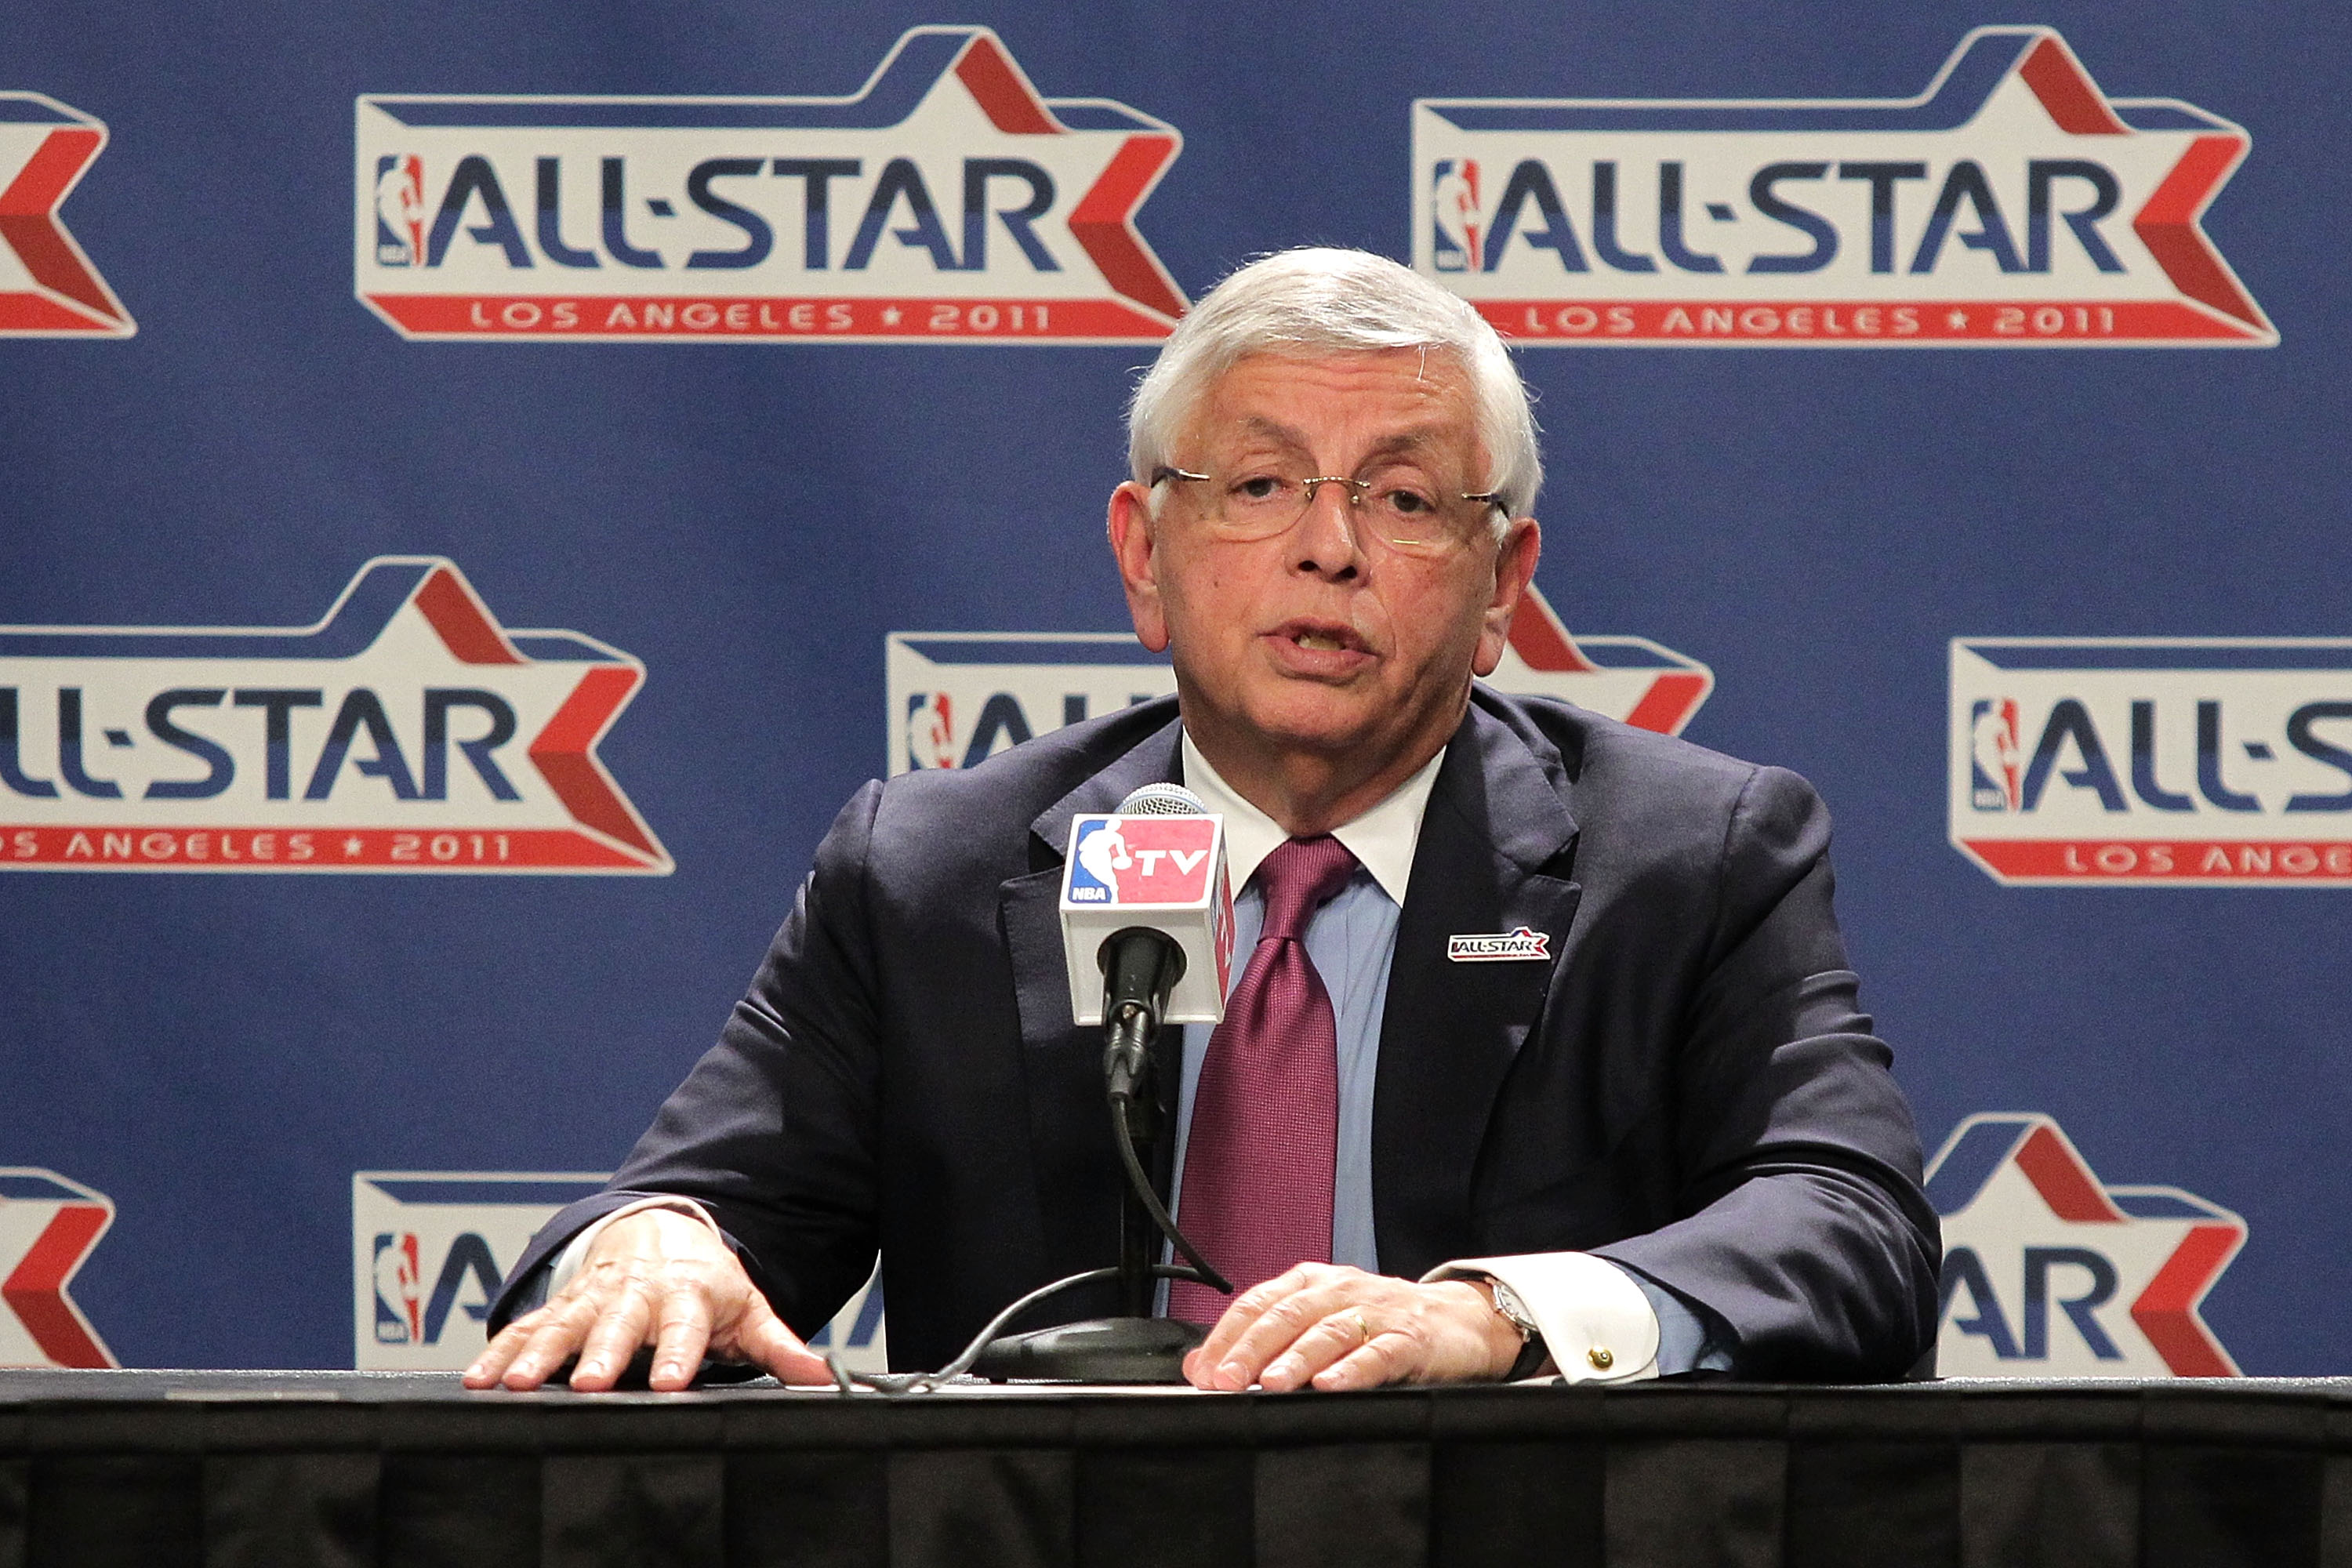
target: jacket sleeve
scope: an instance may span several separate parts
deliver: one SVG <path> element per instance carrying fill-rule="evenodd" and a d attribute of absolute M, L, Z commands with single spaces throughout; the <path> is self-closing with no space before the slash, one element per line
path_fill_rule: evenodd
<path fill-rule="evenodd" d="M 1890 1072 L 1891 1054 L 1863 1013 L 1833 914 L 1828 815 L 1811 788 L 1793 773 L 1766 767 L 1748 779 L 1730 815 L 1715 878 L 1714 903 L 1675 1048 L 1673 1131 L 1680 1184 L 1672 1224 L 1593 1250 L 1708 1308 L 1733 1331 L 1735 1374 L 1752 1379 L 1895 1379 L 1906 1375 L 1933 1345 L 1940 1247 L 1937 1219 L 1922 1191 L 1920 1147 L 1907 1106 Z"/>
<path fill-rule="evenodd" d="M 803 1338 L 823 1325 L 867 1278 L 877 1252 L 878 1041 L 875 977 L 866 914 L 866 856 L 882 785 L 871 783 L 843 809 L 822 844 L 793 909 L 718 1041 L 667 1100 L 605 1191 L 568 1206 L 537 1234 L 509 1276 L 488 1325 L 494 1333 L 529 1294 L 531 1282 L 573 1235 L 601 1215 L 641 1195 L 684 1194 L 705 1205 L 782 1319 Z"/>

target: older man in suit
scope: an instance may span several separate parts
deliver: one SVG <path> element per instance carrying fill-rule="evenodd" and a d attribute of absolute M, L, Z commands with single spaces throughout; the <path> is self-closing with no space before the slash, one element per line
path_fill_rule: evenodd
<path fill-rule="evenodd" d="M 803 1381 L 824 1376 L 804 1344 L 882 1256 L 894 1362 L 935 1366 L 1012 1297 L 1115 1256 L 1120 1186 L 1092 1034 L 1074 1026 L 1055 904 L 1068 823 L 1147 783 L 1181 780 L 1228 821 L 1241 964 L 1225 1023 L 1184 1035 L 1169 1191 L 1181 1224 L 1239 1291 L 1179 1285 L 1168 1308 L 1209 1328 L 1184 1370 L 1202 1388 L 1332 1389 L 1548 1373 L 1602 1382 L 1709 1371 L 1755 1377 L 1891 1378 L 1914 1366 L 1934 1337 L 1937 1241 L 1911 1119 L 1858 1000 L 1832 914 L 1826 813 L 1804 782 L 1552 703 L 1484 689 L 1538 559 L 1539 461 L 1526 395 L 1496 335 L 1464 303 L 1392 263 L 1357 252 L 1302 249 L 1242 268 L 1185 318 L 1135 396 L 1129 479 L 1111 497 L 1108 531 L 1139 640 L 1173 658 L 1179 695 L 1042 737 L 967 773 L 915 773 L 862 790 L 838 818 L 748 996 L 604 1193 L 564 1211 L 520 1260 L 497 1310 L 502 1327 L 467 1382 L 534 1387 L 576 1353 L 573 1387 L 604 1389 L 649 1344 L 655 1388 L 682 1387 L 708 1352 Z"/>

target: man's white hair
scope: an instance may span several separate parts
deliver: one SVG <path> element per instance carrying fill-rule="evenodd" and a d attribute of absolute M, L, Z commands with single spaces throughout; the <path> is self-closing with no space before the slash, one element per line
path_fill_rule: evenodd
<path fill-rule="evenodd" d="M 1467 302 L 1389 258 L 1354 249 L 1302 247 L 1262 258 L 1228 276 L 1182 318 L 1133 395 L 1129 412 L 1130 468 L 1137 482 L 1148 485 L 1155 468 L 1177 466 L 1174 445 L 1218 378 L 1244 358 L 1260 353 L 1314 358 L 1339 353 L 1421 348 L 1451 355 L 1467 375 L 1490 472 L 1469 478 L 1470 488 L 1494 490 L 1506 505 L 1495 519 L 1498 536 L 1511 516 L 1529 515 L 1543 477 L 1529 396 L 1498 334 Z"/>

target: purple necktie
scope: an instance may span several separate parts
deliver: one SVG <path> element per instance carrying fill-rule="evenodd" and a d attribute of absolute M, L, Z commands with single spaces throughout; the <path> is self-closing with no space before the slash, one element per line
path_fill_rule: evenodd
<path fill-rule="evenodd" d="M 1302 943 L 1305 926 L 1315 911 L 1343 888 L 1359 862 L 1345 847 L 1328 836 L 1288 839 L 1267 856 L 1255 874 L 1264 896 L 1265 918 L 1257 944 L 1207 1047 L 1191 1112 L 1178 1219 L 1189 1238 L 1242 1291 L 1305 1260 L 1330 1260 L 1337 1132 L 1337 1035 L 1332 1003 Z M 1178 1280 L 1171 1286 L 1170 1316 L 1213 1324 L 1233 1300 L 1202 1284 Z"/>

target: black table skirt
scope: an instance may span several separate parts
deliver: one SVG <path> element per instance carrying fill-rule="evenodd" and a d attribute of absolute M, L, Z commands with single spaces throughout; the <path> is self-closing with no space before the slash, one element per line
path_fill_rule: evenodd
<path fill-rule="evenodd" d="M 799 1564 L 1293 1565 L 1834 1565 L 1963 1568 L 2015 1563 L 2352 1567 L 2352 1380 L 2070 1384 L 1974 1382 L 1829 1389 L 1727 1384 L 1419 1390 L 1335 1396 L 943 1394 L 891 1401 L 746 1388 L 676 1395 L 467 1394 L 440 1374 L 0 1372 L 0 1568 L 318 1564 L 414 1567 Z"/>

